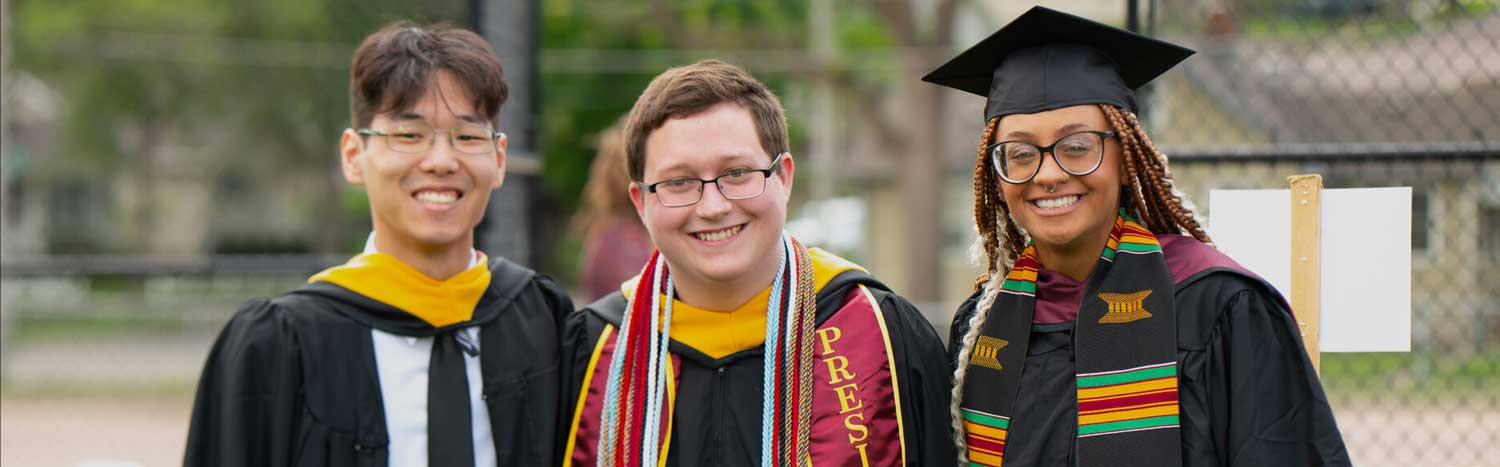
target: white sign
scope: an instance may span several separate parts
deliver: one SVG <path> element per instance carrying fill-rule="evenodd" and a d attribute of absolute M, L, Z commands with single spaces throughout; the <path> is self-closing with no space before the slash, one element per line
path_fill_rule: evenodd
<path fill-rule="evenodd" d="M 1410 351 L 1411 311 L 1411 189 L 1407 187 L 1384 188 L 1326 189 L 1321 193 L 1320 290 L 1321 335 L 1318 342 L 1321 352 L 1353 352 Z M 1217 248 L 1276 287 L 1285 296 L 1290 296 L 1290 190 L 1214 190 L 1210 192 L 1209 230 Z"/>

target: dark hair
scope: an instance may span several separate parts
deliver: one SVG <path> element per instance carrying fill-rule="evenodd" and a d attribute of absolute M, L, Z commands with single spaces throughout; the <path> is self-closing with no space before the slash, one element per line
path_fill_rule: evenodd
<path fill-rule="evenodd" d="M 350 110 L 353 127 L 358 128 L 367 127 L 376 115 L 407 109 L 414 105 L 427 89 L 435 71 L 448 70 L 468 94 L 483 117 L 494 124 L 500 109 L 509 94 L 502 67 L 488 43 L 474 32 L 441 23 L 424 26 L 405 21 L 388 25 L 367 37 L 353 54 L 350 78 Z"/>
<path fill-rule="evenodd" d="M 672 68 L 653 79 L 634 105 L 628 116 L 625 131 L 626 150 L 630 179 L 637 181 L 644 181 L 646 140 L 652 132 L 660 128 L 668 119 L 690 117 L 725 102 L 737 104 L 752 114 L 761 147 L 771 156 L 789 151 L 787 124 L 782 106 L 772 91 L 741 68 L 716 60 L 706 60 L 690 65 Z"/>

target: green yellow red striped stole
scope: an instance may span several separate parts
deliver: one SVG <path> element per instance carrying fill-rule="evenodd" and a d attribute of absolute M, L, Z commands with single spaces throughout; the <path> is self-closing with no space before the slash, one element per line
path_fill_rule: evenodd
<path fill-rule="evenodd" d="M 971 466 L 1000 466 L 1002 459 L 1009 426 L 1009 418 L 966 408 L 963 409 L 964 425 L 968 439 L 967 450 Z"/>
<path fill-rule="evenodd" d="M 1079 419 L 1078 437 L 1086 437 L 1178 426 L 1178 405 L 1176 363 L 1170 362 L 1126 370 L 1085 374 L 1079 374 L 1077 382 Z"/>
<path fill-rule="evenodd" d="M 1172 296 L 1174 283 L 1156 236 L 1121 210 L 1089 279 L 1074 327 L 1074 349 L 1078 412 L 1077 465 L 1119 467 L 1180 465 L 1175 319 Z M 1002 466 L 1029 340 L 1037 291 L 1037 276 L 1042 267 L 1034 245 L 1028 245 L 1006 276 L 993 305 L 982 313 L 989 313 L 971 354 L 961 405 L 970 466 Z"/>

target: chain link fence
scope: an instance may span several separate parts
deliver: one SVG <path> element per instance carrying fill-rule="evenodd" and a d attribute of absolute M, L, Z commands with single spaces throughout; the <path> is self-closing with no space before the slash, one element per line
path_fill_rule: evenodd
<path fill-rule="evenodd" d="M 1200 52 L 1147 91 L 1145 120 L 1156 143 L 1169 155 L 1180 188 L 1199 203 L 1200 214 L 1206 215 L 1210 189 L 1285 188 L 1288 175 L 1318 172 L 1328 188 L 1412 186 L 1412 352 L 1403 354 L 1323 354 L 1322 378 L 1356 466 L 1500 466 L 1500 4 L 1491 0 L 1158 0 L 1142 4 L 1145 32 L 1191 46 Z"/>

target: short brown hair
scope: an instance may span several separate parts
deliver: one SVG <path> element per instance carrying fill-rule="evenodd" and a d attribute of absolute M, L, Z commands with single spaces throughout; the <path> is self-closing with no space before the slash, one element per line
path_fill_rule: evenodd
<path fill-rule="evenodd" d="M 358 128 L 367 127 L 376 115 L 410 108 L 420 99 L 435 71 L 448 70 L 469 95 L 475 106 L 491 124 L 495 123 L 499 111 L 508 96 L 508 87 L 504 79 L 502 66 L 487 42 L 474 32 L 440 23 L 423 26 L 405 21 L 388 25 L 367 37 L 353 54 L 350 79 L 350 109 L 353 127 Z"/>
<path fill-rule="evenodd" d="M 629 174 L 632 180 L 643 181 L 646 160 L 645 147 L 647 138 L 669 119 L 690 117 L 722 103 L 733 103 L 747 110 L 752 114 L 761 147 L 772 156 L 789 151 L 787 125 L 783 109 L 778 99 L 772 91 L 741 68 L 716 60 L 706 60 L 690 65 L 672 68 L 653 79 L 634 105 L 628 116 L 625 130 L 626 148 Z"/>

